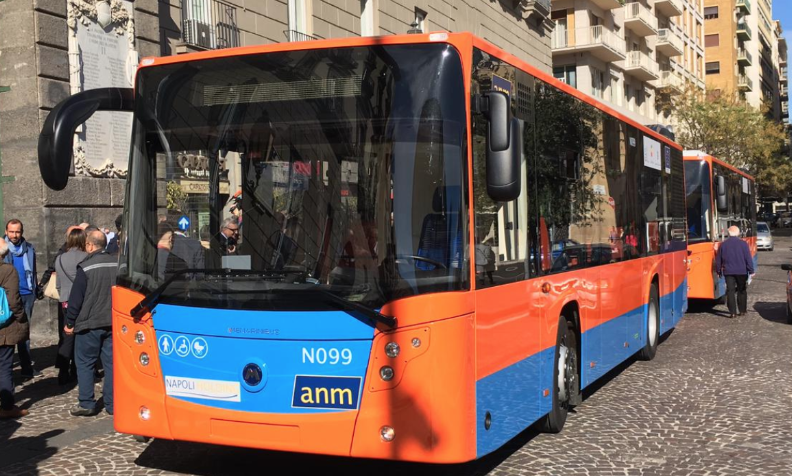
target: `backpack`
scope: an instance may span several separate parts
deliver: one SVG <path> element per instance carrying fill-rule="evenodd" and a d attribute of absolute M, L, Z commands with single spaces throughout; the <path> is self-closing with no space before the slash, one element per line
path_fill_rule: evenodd
<path fill-rule="evenodd" d="M 6 292 L 4 288 L 0 287 L 0 329 L 1 329 L 7 326 L 11 323 L 13 316 L 9 306 L 7 297 Z"/>

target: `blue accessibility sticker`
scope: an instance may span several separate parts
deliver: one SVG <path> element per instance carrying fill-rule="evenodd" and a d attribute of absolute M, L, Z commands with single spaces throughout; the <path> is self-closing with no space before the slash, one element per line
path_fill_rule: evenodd
<path fill-rule="evenodd" d="M 184 336 L 178 336 L 175 341 L 175 350 L 176 354 L 180 357 L 186 357 L 190 352 L 190 342 L 188 338 Z"/>
<path fill-rule="evenodd" d="M 192 342 L 191 349 L 193 356 L 199 359 L 203 358 L 207 355 L 208 351 L 208 345 L 205 339 L 201 337 L 196 337 Z"/>
<path fill-rule="evenodd" d="M 174 342 L 171 336 L 167 334 L 163 334 L 158 341 L 160 353 L 163 355 L 170 355 L 173 351 Z"/>

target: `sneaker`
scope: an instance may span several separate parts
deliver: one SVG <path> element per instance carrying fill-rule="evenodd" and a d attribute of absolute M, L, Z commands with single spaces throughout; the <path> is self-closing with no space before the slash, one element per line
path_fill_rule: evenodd
<path fill-rule="evenodd" d="M 23 409 L 16 406 L 8 410 L 0 410 L 0 419 L 11 419 L 23 417 L 28 415 L 29 413 L 28 409 Z"/>
<path fill-rule="evenodd" d="M 96 408 L 92 409 L 83 408 L 78 404 L 68 412 L 73 416 L 95 416 L 100 412 Z"/>

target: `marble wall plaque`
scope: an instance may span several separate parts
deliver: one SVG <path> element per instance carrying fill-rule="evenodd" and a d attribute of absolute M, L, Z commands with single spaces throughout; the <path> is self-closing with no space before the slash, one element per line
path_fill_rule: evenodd
<path fill-rule="evenodd" d="M 134 49 L 132 14 L 134 10 L 132 2 L 120 0 L 110 2 L 83 0 L 70 0 L 71 39 L 70 46 L 72 91 L 76 92 L 105 87 L 131 88 L 137 61 L 137 55 Z M 128 112 L 97 112 L 79 129 L 75 142 L 75 168 L 77 174 L 96 176 L 124 176 L 127 168 L 130 146 L 132 123 L 132 114 Z M 113 9 L 111 18 L 107 13 L 111 4 Z"/>

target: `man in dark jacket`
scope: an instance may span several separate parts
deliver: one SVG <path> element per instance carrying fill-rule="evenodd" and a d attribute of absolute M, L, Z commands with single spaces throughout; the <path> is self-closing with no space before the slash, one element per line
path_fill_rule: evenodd
<path fill-rule="evenodd" d="M 104 369 L 103 396 L 105 408 L 109 414 L 113 415 L 113 385 L 111 291 L 116 280 L 117 268 L 117 258 L 106 251 L 107 239 L 100 230 L 93 230 L 86 236 L 86 251 L 90 254 L 78 265 L 70 296 L 64 333 L 75 333 L 75 360 L 77 368 L 79 404 L 69 411 L 73 416 L 93 416 L 99 412 L 94 395 L 94 372 L 97 362 L 100 358 Z"/>
<path fill-rule="evenodd" d="M 740 316 L 745 315 L 747 308 L 747 280 L 749 275 L 753 276 L 755 272 L 752 257 L 749 246 L 740 237 L 740 229 L 735 225 L 728 228 L 729 238 L 720 245 L 716 259 L 716 270 L 719 276 L 725 276 L 727 285 L 727 301 L 730 317 L 734 318 L 738 310 Z M 735 291 L 736 293 L 736 304 L 735 301 Z"/>

